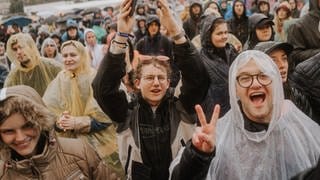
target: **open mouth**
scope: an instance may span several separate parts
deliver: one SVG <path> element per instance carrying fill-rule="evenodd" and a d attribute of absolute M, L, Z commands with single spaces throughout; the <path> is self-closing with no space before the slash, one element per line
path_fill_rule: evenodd
<path fill-rule="evenodd" d="M 250 95 L 249 97 L 252 102 L 257 105 L 263 103 L 265 101 L 266 95 L 265 93 L 261 92 L 257 92 L 250 94 Z"/>

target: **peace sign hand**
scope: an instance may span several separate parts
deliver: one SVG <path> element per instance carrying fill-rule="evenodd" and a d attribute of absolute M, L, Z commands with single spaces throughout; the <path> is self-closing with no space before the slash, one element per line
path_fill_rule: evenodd
<path fill-rule="evenodd" d="M 210 122 L 208 123 L 207 123 L 204 112 L 203 111 L 200 105 L 196 105 L 195 108 L 198 118 L 200 122 L 201 126 L 196 128 L 196 132 L 193 135 L 192 140 L 193 146 L 197 148 L 199 150 L 206 153 L 212 153 L 215 147 L 216 131 L 216 126 L 217 122 L 220 112 L 220 105 L 215 105 L 214 111 Z"/>

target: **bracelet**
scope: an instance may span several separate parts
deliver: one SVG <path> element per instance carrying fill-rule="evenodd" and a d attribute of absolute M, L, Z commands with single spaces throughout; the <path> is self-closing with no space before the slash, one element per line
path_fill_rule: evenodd
<path fill-rule="evenodd" d="M 124 49 L 128 47 L 128 44 L 127 43 L 123 43 L 115 40 L 114 38 L 112 41 L 112 44 L 116 45 L 120 48 L 123 48 Z"/>
<path fill-rule="evenodd" d="M 172 39 L 176 41 L 185 36 L 185 32 L 186 31 L 182 30 L 176 35 L 172 36 Z"/>
<path fill-rule="evenodd" d="M 129 38 L 130 36 L 131 38 L 134 37 L 134 36 L 128 33 L 118 32 L 117 33 L 118 36 Z"/>

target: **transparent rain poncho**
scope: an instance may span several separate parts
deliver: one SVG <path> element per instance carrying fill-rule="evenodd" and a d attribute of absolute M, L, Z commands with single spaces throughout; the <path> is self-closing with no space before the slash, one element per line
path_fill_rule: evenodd
<path fill-rule="evenodd" d="M 65 69 L 61 71 L 53 81 L 49 85 L 43 97 L 43 99 L 48 108 L 58 116 L 61 116 L 64 111 L 68 111 L 70 115 L 76 117 L 76 121 L 81 121 L 83 122 L 88 120 L 88 118 L 93 119 L 101 123 L 105 123 L 109 124 L 108 128 L 93 132 L 89 132 L 89 129 L 85 126 L 84 130 L 78 130 L 61 132 L 57 133 L 60 136 L 72 138 L 80 138 L 91 144 L 102 158 L 115 170 L 121 172 L 121 165 L 118 156 L 118 148 L 115 129 L 110 119 L 102 110 L 94 98 L 91 84 L 96 74 L 96 70 L 90 67 L 88 54 L 84 47 L 80 42 L 74 41 L 67 41 L 62 45 L 62 49 L 66 46 L 70 45 L 76 47 L 80 57 L 80 64 L 76 70 L 71 72 Z"/>
<path fill-rule="evenodd" d="M 49 83 L 55 78 L 57 74 L 61 71 L 62 67 L 61 65 L 46 58 L 40 57 L 40 54 L 32 37 L 28 34 L 18 33 L 19 34 L 12 35 L 9 39 L 7 43 L 7 53 L 9 60 L 13 63 L 15 67 L 11 70 L 5 82 L 5 87 L 24 84 L 29 86 L 33 88 L 42 96 L 44 93 Z M 25 55 L 30 61 L 27 67 L 21 66 L 21 64 L 18 60 L 17 56 L 17 52 L 12 49 L 12 45 L 18 44 L 22 49 Z"/>
<path fill-rule="evenodd" d="M 317 164 L 320 152 L 320 127 L 299 110 L 291 101 L 284 99 L 282 83 L 278 69 L 271 59 L 265 54 L 261 52 L 253 50 L 249 50 L 240 54 L 233 63 L 229 72 L 229 85 L 231 109 L 225 116 L 218 120 L 217 126 L 216 143 L 216 155 L 212 161 L 207 176 L 208 180 L 220 179 L 221 180 L 236 180 L 240 179 L 247 180 L 278 180 L 276 179 L 286 180 L 300 172 Z M 249 132 L 244 127 L 244 118 L 238 103 L 238 99 L 236 95 L 236 78 L 238 70 L 251 60 L 255 61 L 260 70 L 272 78 L 273 104 L 272 117 L 267 131 L 255 132 Z"/>

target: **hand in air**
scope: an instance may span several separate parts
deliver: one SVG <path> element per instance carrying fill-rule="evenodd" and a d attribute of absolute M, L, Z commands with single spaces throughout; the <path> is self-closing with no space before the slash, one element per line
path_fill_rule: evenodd
<path fill-rule="evenodd" d="M 205 115 L 200 105 L 196 105 L 195 108 L 198 118 L 200 122 L 201 126 L 197 127 L 196 131 L 193 135 L 192 140 L 193 146 L 197 148 L 199 150 L 206 153 L 210 153 L 214 151 L 215 147 L 216 133 L 216 127 L 217 121 L 219 117 L 220 111 L 220 105 L 215 106 L 213 114 L 209 123 L 207 123 Z"/>

